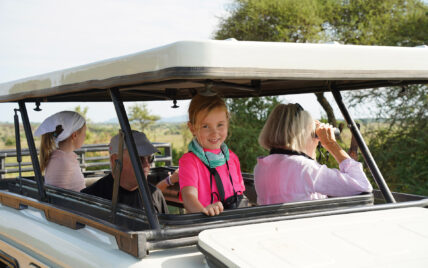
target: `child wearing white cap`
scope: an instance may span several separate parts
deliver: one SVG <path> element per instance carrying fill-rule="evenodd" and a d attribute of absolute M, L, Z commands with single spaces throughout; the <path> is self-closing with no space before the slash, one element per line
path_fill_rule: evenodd
<path fill-rule="evenodd" d="M 85 187 L 85 182 L 77 157 L 74 151 L 82 146 L 84 142 L 86 134 L 86 123 L 84 118 L 78 113 L 70 111 L 62 111 L 51 116 L 45 119 L 35 132 L 35 136 L 41 136 L 40 151 L 40 162 L 41 170 L 45 172 L 45 183 L 51 185 L 75 191 L 79 191 Z"/>

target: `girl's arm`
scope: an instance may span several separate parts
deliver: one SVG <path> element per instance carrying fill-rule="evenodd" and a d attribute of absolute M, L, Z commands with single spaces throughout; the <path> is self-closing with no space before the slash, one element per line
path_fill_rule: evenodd
<path fill-rule="evenodd" d="M 199 202 L 198 197 L 198 189 L 192 186 L 186 186 L 182 188 L 181 193 L 183 201 L 184 206 L 190 213 L 194 213 L 201 212 L 208 216 L 213 216 L 218 215 L 224 210 L 223 206 L 221 202 L 217 202 L 209 205 L 205 207 Z"/>

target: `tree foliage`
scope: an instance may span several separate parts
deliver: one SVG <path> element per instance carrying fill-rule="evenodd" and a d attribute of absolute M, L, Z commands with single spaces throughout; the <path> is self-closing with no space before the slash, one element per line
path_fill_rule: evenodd
<path fill-rule="evenodd" d="M 355 44 L 374 45 L 411 46 L 426 44 L 428 37 L 428 6 L 423 2 L 419 0 L 385 0 L 381 1 L 367 0 L 355 0 L 351 1 L 338 1 L 337 9 L 331 15 L 329 22 L 338 39 L 345 43 Z"/>
<path fill-rule="evenodd" d="M 215 39 L 235 38 L 239 40 L 293 42 L 314 42 L 326 39 L 324 25 L 326 13 L 332 6 L 333 1 L 325 0 L 321 1 L 317 0 L 235 0 L 231 7 L 229 16 L 221 20 L 218 31 L 214 35 Z"/>
<path fill-rule="evenodd" d="M 385 129 L 375 132 L 376 138 L 371 140 L 369 145 L 374 156 L 383 174 L 385 179 L 392 190 L 398 192 L 404 192 L 428 196 L 428 134 L 428 125 L 426 121 L 422 124 L 417 124 L 421 128 L 415 127 L 402 128 L 398 131 L 391 131 Z"/>
<path fill-rule="evenodd" d="M 129 119 L 130 123 L 135 125 L 138 130 L 143 131 L 149 131 L 148 127 L 153 124 L 158 120 L 160 119 L 160 117 L 156 115 L 151 115 L 149 110 L 148 109 L 146 104 L 141 104 L 135 103 L 135 104 L 129 107 Z"/>
<path fill-rule="evenodd" d="M 93 138 L 93 127 L 91 123 L 92 123 L 90 119 L 87 114 L 88 114 L 89 107 L 87 106 L 81 106 L 79 105 L 75 107 L 74 111 L 78 113 L 85 118 L 87 129 L 85 139 L 85 144 L 88 140 L 92 140 Z"/>
<path fill-rule="evenodd" d="M 90 123 L 90 120 L 87 114 L 89 109 L 89 107 L 85 106 L 83 107 L 79 105 L 75 107 L 74 111 L 78 113 L 84 117 L 86 121 L 86 122 Z"/>
<path fill-rule="evenodd" d="M 358 107 L 362 104 L 372 103 L 372 115 L 386 123 L 388 128 L 375 130 L 371 134 L 369 145 L 373 155 L 377 161 L 381 171 L 393 191 L 398 191 L 428 195 L 428 167 L 427 162 L 428 156 L 426 143 L 428 136 L 427 132 L 428 120 L 428 85 L 413 85 L 411 86 L 387 88 L 375 90 L 365 90 L 348 93 L 346 97 L 351 106 Z M 339 37 L 346 42 L 358 44 L 404 46 L 416 46 L 428 44 L 428 6 L 420 1 L 385 1 L 366 4 L 370 1 L 357 0 L 348 2 L 338 13 L 337 21 L 343 16 L 347 18 L 344 22 L 332 22 L 343 27 L 336 27 Z M 345 16 L 347 10 L 361 10 L 361 14 L 353 11 L 351 16 Z"/>
<path fill-rule="evenodd" d="M 413 86 L 399 88 L 387 88 L 374 91 L 362 91 L 349 97 L 351 104 L 358 108 L 359 104 L 369 101 L 373 103 L 376 117 L 386 124 L 386 127 L 376 129 L 366 134 L 370 138 L 369 147 L 380 168 L 388 184 L 393 191 L 405 192 L 419 194 L 428 195 L 428 86 Z"/>
<path fill-rule="evenodd" d="M 235 38 L 239 40 L 260 41 L 303 42 L 318 42 L 339 41 L 345 44 L 413 46 L 417 45 L 428 44 L 428 6 L 420 0 L 386 0 L 380 1 L 368 0 L 236 0 L 230 6 L 229 15 L 222 19 L 218 29 L 214 34 L 215 39 Z M 324 97 L 323 93 L 317 93 L 317 99 L 326 112 L 329 123 L 335 125 L 336 119 L 330 104 Z"/>
<path fill-rule="evenodd" d="M 241 165 L 241 170 L 245 172 L 253 172 L 253 168 L 256 162 L 257 156 L 265 155 L 267 152 L 257 143 L 259 134 L 271 110 L 279 103 L 276 97 L 252 97 L 254 98 L 236 99 L 228 99 L 227 104 L 231 114 L 231 117 L 229 129 L 229 136 L 227 142 L 228 145 L 239 157 Z"/>
<path fill-rule="evenodd" d="M 229 14 L 221 20 L 218 29 L 214 34 L 215 39 L 235 38 L 239 40 L 256 41 L 301 42 L 319 42 L 338 41 L 344 44 L 400 46 L 411 46 L 428 45 L 428 4 L 420 0 L 309 0 L 236 0 L 230 5 Z M 374 131 L 369 145 L 375 158 L 379 159 L 379 166 L 387 181 L 393 181 L 392 189 L 405 191 L 417 185 L 417 181 L 422 182 L 421 187 L 427 189 L 426 180 L 428 171 L 426 142 L 427 136 L 427 86 L 411 86 L 403 88 L 393 88 L 346 93 L 347 101 L 356 108 L 360 104 L 375 103 L 373 108 L 378 118 L 387 118 L 388 128 Z M 257 127 L 250 127 L 248 131 L 244 131 L 251 121 L 244 118 L 238 121 L 231 120 L 231 129 L 232 135 L 229 143 L 240 140 L 231 148 L 237 151 L 242 150 L 239 157 L 253 157 L 258 149 L 253 147 L 258 135 Z M 229 104 L 233 113 L 245 109 L 248 103 L 231 100 Z M 413 177 L 409 181 L 409 186 L 393 186 L 402 184 L 397 181 L 405 177 Z M 317 98 L 327 112 L 329 104 L 324 102 L 323 94 L 318 94 Z M 335 124 L 334 113 L 327 113 L 329 122 Z M 251 170 L 250 165 L 246 163 L 244 170 Z M 240 143 L 248 139 L 245 146 L 240 147 Z M 238 137 L 238 132 L 243 135 Z"/>
<path fill-rule="evenodd" d="M 426 43 L 428 36 L 427 4 L 419 0 L 386 0 L 380 1 L 372 0 L 244 0 L 235 0 L 229 9 L 229 15 L 221 19 L 218 29 L 214 34 L 215 39 L 235 38 L 239 40 L 293 42 L 316 42 L 339 41 L 346 44 L 384 45 L 414 46 Z"/>

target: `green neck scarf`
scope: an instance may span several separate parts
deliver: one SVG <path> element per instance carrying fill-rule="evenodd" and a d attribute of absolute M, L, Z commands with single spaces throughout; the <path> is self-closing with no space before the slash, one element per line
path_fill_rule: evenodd
<path fill-rule="evenodd" d="M 226 144 L 222 143 L 221 147 L 221 151 L 217 154 L 210 152 L 205 152 L 202 147 L 197 141 L 195 137 L 190 143 L 189 142 L 188 149 L 189 151 L 194 153 L 202 162 L 211 168 L 215 168 L 215 167 L 224 165 L 229 159 L 229 150 Z"/>

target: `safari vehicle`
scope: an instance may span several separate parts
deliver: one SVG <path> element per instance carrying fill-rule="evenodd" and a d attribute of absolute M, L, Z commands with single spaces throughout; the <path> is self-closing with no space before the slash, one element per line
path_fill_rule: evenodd
<path fill-rule="evenodd" d="M 16 102 L 23 123 L 34 170 L 34 176 L 0 180 L 0 262 L 2 267 L 152 267 L 203 267 L 208 265 L 217 267 L 426 267 L 428 263 L 428 200 L 421 196 L 391 193 L 342 99 L 340 91 L 428 83 L 428 48 L 383 47 L 328 44 L 311 44 L 223 41 L 184 41 L 125 56 L 11 82 L 0 85 L 0 102 Z M 200 214 L 156 214 L 148 192 L 148 185 L 140 164 L 123 102 L 165 100 L 175 104 L 177 100 L 189 99 L 200 91 L 212 91 L 228 98 L 237 98 L 331 91 L 378 186 L 379 191 L 349 197 L 262 206 L 254 206 L 225 211 L 218 216 L 210 217 Z M 144 210 L 136 209 L 100 198 L 45 185 L 40 169 L 26 106 L 33 103 L 37 106 L 46 102 L 77 102 L 113 102 L 137 177 Z M 149 181 L 156 182 L 174 167 L 160 167 L 152 169 Z M 247 195 L 254 204 L 256 198 L 251 174 L 244 174 Z M 172 205 L 179 206 L 179 200 L 168 198 Z M 380 198 L 383 202 L 373 202 Z"/>

